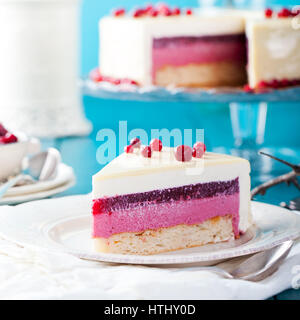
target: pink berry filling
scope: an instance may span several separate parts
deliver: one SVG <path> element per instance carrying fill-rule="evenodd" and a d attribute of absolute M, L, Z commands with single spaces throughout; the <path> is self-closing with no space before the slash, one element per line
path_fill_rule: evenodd
<path fill-rule="evenodd" d="M 112 235 L 125 232 L 138 232 L 150 229 L 156 229 L 183 224 L 191 225 L 204 222 L 206 220 L 219 216 L 232 215 L 233 232 L 237 238 L 239 234 L 239 183 L 238 178 L 230 181 L 206 183 L 153 191 L 142 193 L 119 196 L 94 200 L 93 211 L 93 215 L 94 227 L 93 236 L 108 238 Z"/>

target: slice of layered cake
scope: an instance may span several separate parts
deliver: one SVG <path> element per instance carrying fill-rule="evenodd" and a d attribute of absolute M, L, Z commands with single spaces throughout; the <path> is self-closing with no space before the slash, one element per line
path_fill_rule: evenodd
<path fill-rule="evenodd" d="M 102 252 L 147 255 L 204 245 L 210 243 L 215 243 L 237 238 L 248 229 L 251 224 L 250 201 L 250 166 L 247 160 L 231 156 L 205 152 L 203 144 L 199 143 L 193 149 L 187 146 L 181 146 L 174 148 L 161 147 L 160 141 L 154 141 L 149 147 L 143 147 L 131 145 L 127 147 L 125 152 L 111 162 L 93 177 L 93 234 L 96 250 Z"/>

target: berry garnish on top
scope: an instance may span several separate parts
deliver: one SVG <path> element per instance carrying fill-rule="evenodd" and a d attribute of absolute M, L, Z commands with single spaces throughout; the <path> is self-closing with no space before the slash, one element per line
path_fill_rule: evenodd
<path fill-rule="evenodd" d="M 192 15 L 193 12 L 192 9 L 188 8 L 187 10 L 186 8 L 186 15 Z"/>
<path fill-rule="evenodd" d="M 144 146 L 141 151 L 141 155 L 146 158 L 151 158 L 152 155 L 152 151 L 150 146 Z"/>
<path fill-rule="evenodd" d="M 203 149 L 204 152 L 206 152 L 206 145 L 202 142 L 196 142 L 193 146 L 193 148 L 200 149 L 200 148 Z"/>
<path fill-rule="evenodd" d="M 115 17 L 119 17 L 124 15 L 125 13 L 125 9 L 121 8 L 117 8 L 119 9 L 115 9 L 113 10 L 113 14 Z"/>
<path fill-rule="evenodd" d="M 204 143 L 202 142 L 196 142 L 193 147 L 192 154 L 193 157 L 198 158 L 202 158 L 204 154 L 206 151 L 206 147 Z"/>
<path fill-rule="evenodd" d="M 160 6 L 160 7 L 158 11 L 160 12 L 158 13 L 164 16 L 170 16 L 172 15 L 172 11 L 168 6 L 164 5 Z"/>
<path fill-rule="evenodd" d="M 134 149 L 134 146 L 130 145 L 128 145 L 124 147 L 124 152 L 127 153 L 133 153 Z"/>
<path fill-rule="evenodd" d="M 298 9 L 293 9 L 291 10 L 287 8 L 283 8 L 279 11 L 278 12 L 274 12 L 271 8 L 266 8 L 264 13 L 266 18 L 271 18 L 275 16 L 276 17 L 277 15 L 277 18 L 285 18 L 297 16 L 300 12 Z"/>
<path fill-rule="evenodd" d="M 95 82 L 99 82 L 103 81 L 103 78 L 98 68 L 96 68 L 92 70 L 89 75 L 90 79 L 94 81 Z"/>
<path fill-rule="evenodd" d="M 7 144 L 14 143 L 18 142 L 18 138 L 7 130 L 1 123 L 0 125 L 0 144 Z"/>
<path fill-rule="evenodd" d="M 120 79 L 101 75 L 101 74 L 98 68 L 96 68 L 91 71 L 89 76 L 92 81 L 97 82 L 106 82 L 110 83 L 114 85 L 126 84 L 138 86 L 139 85 L 137 81 L 131 79 L 125 78 Z"/>
<path fill-rule="evenodd" d="M 162 3 L 158 3 L 160 4 L 154 5 L 150 4 L 143 7 L 136 8 L 136 9 L 132 11 L 132 15 L 134 18 L 149 17 L 165 16 L 166 17 L 177 16 L 181 14 L 181 9 L 178 7 L 171 8 L 166 4 Z M 119 8 L 112 11 L 112 15 L 116 17 L 120 17 L 125 15 L 126 11 L 122 8 Z M 187 15 L 192 15 L 193 13 L 192 9 L 191 8 L 187 8 L 184 13 Z"/>
<path fill-rule="evenodd" d="M 157 17 L 159 13 L 158 10 L 157 10 L 153 8 L 153 9 L 148 12 L 148 14 L 152 17 Z"/>
<path fill-rule="evenodd" d="M 154 8 L 152 4 L 148 4 L 147 6 L 146 4 L 145 11 L 147 13 L 151 12 Z"/>
<path fill-rule="evenodd" d="M 152 139 L 150 143 L 150 148 L 151 146 L 152 151 L 156 151 L 160 152 L 162 149 L 162 141 L 158 139 Z"/>
<path fill-rule="evenodd" d="M 5 144 L 16 143 L 18 140 L 16 136 L 10 133 L 6 133 L 6 135 L 5 136 L 0 138 L 0 142 L 4 143 Z"/>
<path fill-rule="evenodd" d="M 173 15 L 180 15 L 181 12 L 180 8 L 177 7 L 173 9 L 172 12 Z"/>
<path fill-rule="evenodd" d="M 285 78 L 280 80 L 276 79 L 270 80 L 272 81 L 267 81 L 263 80 L 258 83 L 255 88 L 251 88 L 248 84 L 244 86 L 244 91 L 248 93 L 262 93 L 270 90 L 271 89 L 281 89 L 300 85 L 300 79 L 294 79 L 290 80 Z"/>
<path fill-rule="evenodd" d="M 18 142 L 18 138 L 14 135 L 8 132 L 5 135 L 0 137 L 0 144 L 9 144 Z"/>
<path fill-rule="evenodd" d="M 292 12 L 288 9 L 287 8 L 283 8 L 277 13 L 277 17 L 282 18 L 290 17 L 292 16 Z"/>
<path fill-rule="evenodd" d="M 253 88 L 251 88 L 249 84 L 245 84 L 247 85 L 244 85 L 243 90 L 244 92 L 249 93 L 253 93 L 254 92 Z"/>
<path fill-rule="evenodd" d="M 267 18 L 271 18 L 273 14 L 273 10 L 269 8 L 265 9 L 265 17 Z"/>
<path fill-rule="evenodd" d="M 179 161 L 183 162 L 187 162 L 191 160 L 192 158 L 192 148 L 188 146 L 184 145 L 181 145 L 175 148 L 175 158 Z"/>
<path fill-rule="evenodd" d="M 142 17 L 143 15 L 147 13 L 144 9 L 136 9 L 135 11 L 134 9 L 133 16 L 133 17 L 138 18 L 138 17 Z"/>
<path fill-rule="evenodd" d="M 136 137 L 134 138 L 130 141 L 130 145 L 134 148 L 139 148 L 141 146 L 141 142 L 139 138 Z"/>

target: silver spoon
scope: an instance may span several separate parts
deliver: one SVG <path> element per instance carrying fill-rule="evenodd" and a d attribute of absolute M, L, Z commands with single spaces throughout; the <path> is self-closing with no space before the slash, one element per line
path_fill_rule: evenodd
<path fill-rule="evenodd" d="M 257 253 L 248 258 L 231 271 L 225 271 L 224 269 L 217 267 L 204 267 L 200 270 L 205 270 L 213 272 L 218 274 L 225 278 L 232 279 L 241 279 L 251 281 L 260 281 L 266 278 L 275 272 L 288 255 L 292 247 L 294 242 L 292 240 L 281 243 L 281 245 L 265 251 Z"/>
<path fill-rule="evenodd" d="M 47 151 L 41 152 L 28 159 L 27 170 L 29 175 L 25 175 L 24 172 L 11 179 L 0 187 L 0 200 L 9 189 L 17 184 L 22 180 L 26 180 L 30 179 L 34 182 L 41 181 L 45 181 L 51 178 L 56 172 L 58 166 L 61 160 L 60 154 L 58 150 L 50 147 Z"/>

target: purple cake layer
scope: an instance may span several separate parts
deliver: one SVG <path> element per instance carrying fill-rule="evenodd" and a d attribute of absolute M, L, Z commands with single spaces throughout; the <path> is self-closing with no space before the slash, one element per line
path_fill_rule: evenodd
<path fill-rule="evenodd" d="M 202 44 L 210 42 L 216 42 L 220 43 L 235 42 L 241 43 L 245 48 L 245 56 L 246 54 L 246 38 L 245 34 L 238 34 L 234 35 L 227 35 L 205 36 L 191 36 L 171 37 L 155 38 L 153 41 L 153 47 L 154 49 L 171 47 L 178 46 L 185 46 L 197 44 Z"/>
<path fill-rule="evenodd" d="M 231 82 L 220 83 L 224 85 L 236 85 L 244 83 L 246 75 L 247 52 L 246 45 L 246 39 L 245 34 L 231 35 L 203 36 L 173 37 L 153 38 L 152 49 L 152 78 L 155 84 L 157 80 L 157 74 L 162 72 L 166 69 L 187 66 L 193 66 L 201 69 L 200 77 L 196 82 L 197 75 L 191 75 L 190 78 L 194 78 L 194 82 L 209 85 L 219 85 L 219 80 L 225 77 L 219 75 L 218 72 L 226 74 L 229 73 L 228 77 L 230 78 L 230 73 L 233 73 Z M 205 79 L 211 72 L 213 74 L 208 77 L 206 84 Z"/>
<path fill-rule="evenodd" d="M 160 190 L 156 190 L 142 193 L 130 194 L 94 200 L 93 209 L 93 215 L 110 212 L 129 209 L 133 209 L 138 206 L 139 208 L 142 204 L 146 206 L 151 203 L 155 203 L 155 204 L 187 200 L 191 200 L 209 198 L 219 196 L 227 196 L 235 194 L 239 192 L 239 180 L 238 178 L 228 181 L 211 182 L 207 183 L 202 183 Z"/>

